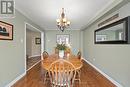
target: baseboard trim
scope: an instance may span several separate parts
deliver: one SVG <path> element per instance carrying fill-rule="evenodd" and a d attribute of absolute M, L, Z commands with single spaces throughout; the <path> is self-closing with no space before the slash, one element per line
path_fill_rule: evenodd
<path fill-rule="evenodd" d="M 41 60 L 37 62 L 32 66 L 28 69 L 26 70 L 29 71 L 30 70 L 35 66 L 43 60 Z"/>
<path fill-rule="evenodd" d="M 24 73 L 20 75 L 8 84 L 4 87 L 11 87 L 13 85 L 23 77 L 27 74 L 26 73 L 25 71 Z"/>
<path fill-rule="evenodd" d="M 28 58 L 37 57 L 42 55 L 31 55 L 33 56 L 29 56 Z"/>
<path fill-rule="evenodd" d="M 105 77 L 115 85 L 118 87 L 124 87 L 112 78 L 103 72 L 95 66 L 90 62 L 84 58 L 81 58 L 85 61 L 95 69 L 101 74 Z"/>

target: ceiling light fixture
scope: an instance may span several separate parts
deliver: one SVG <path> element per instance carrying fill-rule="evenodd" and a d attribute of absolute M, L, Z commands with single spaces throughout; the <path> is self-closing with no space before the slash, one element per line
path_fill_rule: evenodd
<path fill-rule="evenodd" d="M 63 32 L 65 28 L 68 28 L 66 27 L 70 26 L 70 21 L 67 20 L 67 18 L 65 18 L 64 8 L 62 8 L 62 11 L 59 19 L 55 20 L 57 21 L 57 25 L 59 29 Z"/>

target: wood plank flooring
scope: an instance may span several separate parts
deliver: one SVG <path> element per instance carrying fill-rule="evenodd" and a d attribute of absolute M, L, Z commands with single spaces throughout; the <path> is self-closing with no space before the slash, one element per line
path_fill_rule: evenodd
<path fill-rule="evenodd" d="M 27 70 L 33 66 L 35 64 L 41 60 L 41 56 L 35 56 L 37 57 L 32 57 L 27 59 L 27 64 L 26 67 L 27 65 Z"/>
<path fill-rule="evenodd" d="M 81 81 L 80 84 L 77 80 L 77 83 L 76 81 L 74 87 L 117 87 L 113 84 L 98 72 L 92 67 L 84 61 L 83 62 L 83 66 L 81 70 Z M 11 87 L 51 87 L 49 83 L 49 82 L 44 83 L 43 81 L 43 77 L 42 76 L 44 72 L 42 68 L 41 67 L 41 63 L 38 63 L 37 65 L 32 68 L 32 69 L 27 72 L 26 76 L 25 76 Z"/>

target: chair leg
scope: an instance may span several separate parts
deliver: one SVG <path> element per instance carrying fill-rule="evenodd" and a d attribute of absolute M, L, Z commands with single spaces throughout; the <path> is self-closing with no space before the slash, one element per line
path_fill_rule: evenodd
<path fill-rule="evenodd" d="M 46 72 L 44 75 L 44 85 L 46 81 Z"/>
<path fill-rule="evenodd" d="M 78 75 L 79 79 L 79 84 L 81 82 L 80 78 L 81 74 L 81 70 L 80 69 L 78 73 L 79 77 Z"/>
<path fill-rule="evenodd" d="M 44 80 L 44 84 L 48 78 L 49 80 L 48 73 L 49 72 L 45 72 L 45 73 L 44 77 L 45 75 Z"/>
<path fill-rule="evenodd" d="M 77 73 L 77 78 L 74 80 L 78 80 L 80 84 L 81 80 L 80 79 L 81 70 L 80 69 L 75 72 L 77 72 L 76 75 Z"/>
<path fill-rule="evenodd" d="M 41 74 L 41 79 L 44 83 L 44 74 L 42 69 Z"/>

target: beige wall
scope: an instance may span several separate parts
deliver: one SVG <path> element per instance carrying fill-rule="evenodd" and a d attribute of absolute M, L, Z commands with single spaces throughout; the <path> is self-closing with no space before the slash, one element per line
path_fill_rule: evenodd
<path fill-rule="evenodd" d="M 31 56 L 32 54 L 32 34 L 31 30 L 27 29 L 26 30 L 26 55 Z"/>
<path fill-rule="evenodd" d="M 30 57 L 35 56 L 39 56 L 41 53 L 41 45 L 39 44 L 35 44 L 35 38 L 41 38 L 41 36 L 40 32 L 30 31 L 32 30 L 27 29 L 26 36 L 26 54 Z"/>
<path fill-rule="evenodd" d="M 27 22 L 36 27 L 39 29 L 41 29 L 41 28 L 32 22 L 27 18 L 21 14 L 21 13 L 16 10 L 15 13 L 15 18 L 1 18 L 0 20 L 14 25 L 13 34 L 14 34 L 13 38 L 14 37 L 12 41 L 6 40 L 0 40 L 0 87 L 4 87 L 20 75 L 24 73 L 25 71 L 25 43 L 25 22 Z"/>
<path fill-rule="evenodd" d="M 108 18 L 114 14 L 119 13 L 119 19 L 128 16 L 130 16 L 130 3 L 128 3 L 128 4 L 124 6 L 118 10 L 113 13 L 109 15 L 108 15 L 101 20 L 97 22 L 85 30 L 84 31 L 83 39 L 84 41 L 83 47 L 84 49 L 84 57 L 102 71 L 111 77 L 116 81 L 120 83 L 124 87 L 129 87 L 130 85 L 130 54 L 130 44 L 99 44 L 94 44 L 94 30 L 98 29 L 97 25 L 102 21 Z"/>
<path fill-rule="evenodd" d="M 66 30 L 63 32 L 62 32 L 59 30 L 48 30 L 46 31 L 45 32 L 45 50 L 50 53 L 53 53 L 54 52 L 54 48 L 56 45 L 56 35 L 59 34 L 69 34 L 70 36 L 70 41 L 72 48 L 73 53 L 76 54 L 77 53 L 80 48 L 81 50 L 81 31 L 77 30 Z"/>
<path fill-rule="evenodd" d="M 39 44 L 35 44 L 35 38 L 40 38 L 41 34 L 37 32 L 32 32 L 32 56 L 36 56 L 41 54 L 41 45 Z"/>

